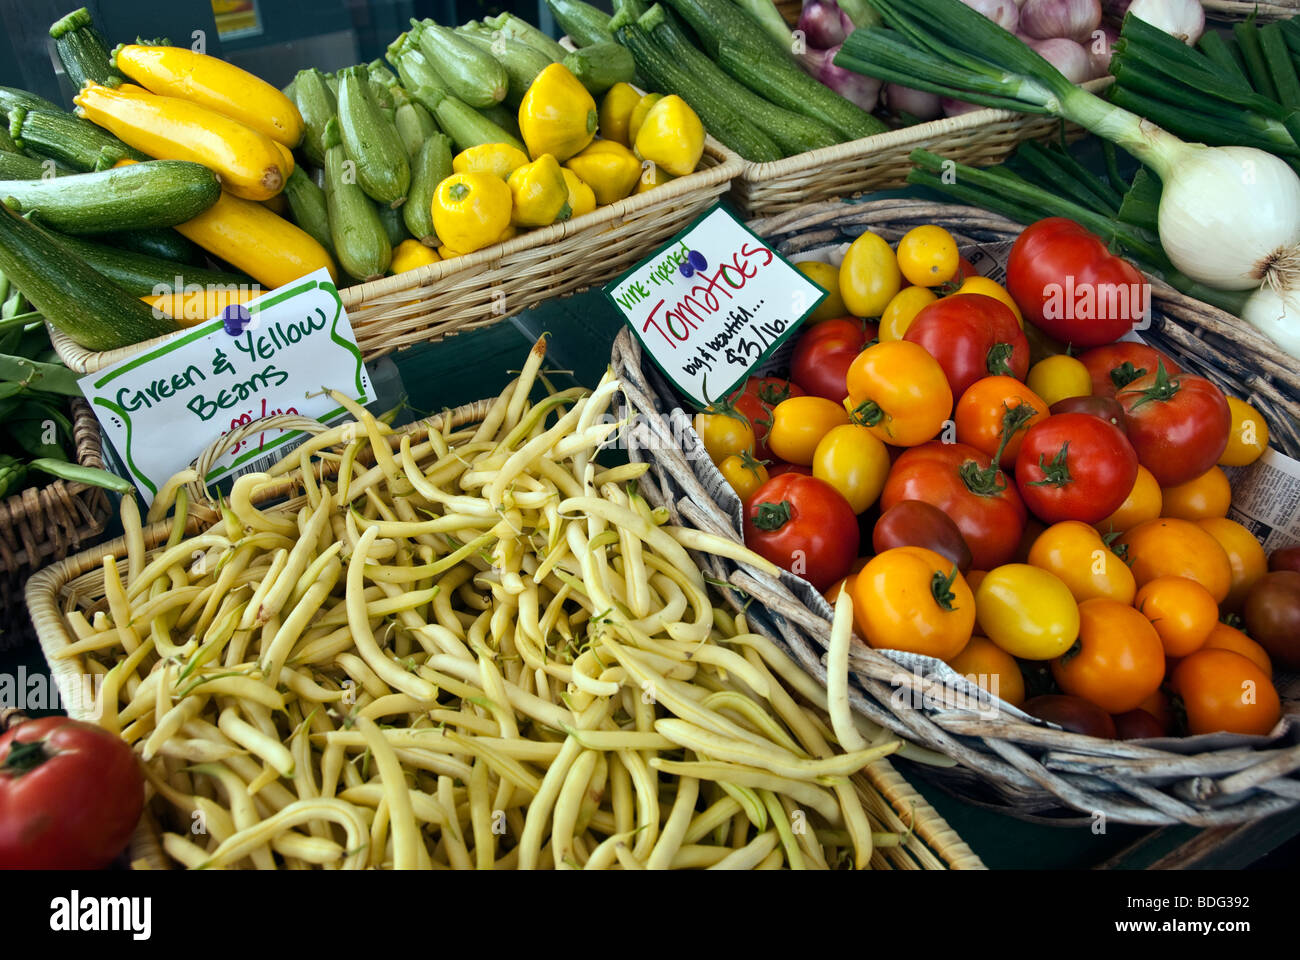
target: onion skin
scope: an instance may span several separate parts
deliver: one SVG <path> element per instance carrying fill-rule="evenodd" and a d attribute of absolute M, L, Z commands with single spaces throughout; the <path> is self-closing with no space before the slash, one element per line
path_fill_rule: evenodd
<path fill-rule="evenodd" d="M 837 45 L 828 49 L 820 50 L 810 49 L 797 57 L 807 72 L 824 85 L 868 112 L 874 110 L 878 103 L 882 83 L 879 79 L 873 78 L 836 66 L 833 62 L 841 47 Z"/>
<path fill-rule="evenodd" d="M 1088 51 L 1077 42 L 1064 38 L 1051 38 L 1053 39 L 1031 41 L 1029 45 L 1062 73 L 1070 82 L 1079 84 L 1092 78 L 1092 63 Z"/>
<path fill-rule="evenodd" d="M 1205 12 L 1198 0 L 1131 0 L 1126 11 L 1189 45 L 1193 45 L 1199 40 L 1205 29 Z"/>
<path fill-rule="evenodd" d="M 1103 23 L 1084 46 L 1089 55 L 1091 70 L 1090 80 L 1110 75 L 1110 64 L 1113 52 L 1114 43 L 1119 38 L 1119 31 L 1109 24 Z"/>
<path fill-rule="evenodd" d="M 1087 41 L 1100 24 L 1102 15 L 1099 0 L 1028 0 L 1021 9 L 1020 28 L 1023 32 L 1037 39 L 1067 38 L 1079 43 Z"/>
<path fill-rule="evenodd" d="M 954 117 L 984 109 L 986 109 L 981 105 L 976 104 L 945 97 L 940 100 L 945 117 Z"/>
<path fill-rule="evenodd" d="M 826 49 L 841 44 L 855 26 L 834 0 L 805 0 L 796 28 L 803 31 L 807 45 L 810 49 Z"/>
<path fill-rule="evenodd" d="M 963 4 L 975 10 L 1005 29 L 1014 33 L 1018 29 L 1020 16 L 1018 6 L 1011 0 L 960 0 Z"/>
<path fill-rule="evenodd" d="M 896 114 L 905 113 L 923 122 L 943 116 L 943 109 L 940 97 L 936 94 L 891 83 L 886 85 L 883 94 L 884 100 L 890 111 Z"/>

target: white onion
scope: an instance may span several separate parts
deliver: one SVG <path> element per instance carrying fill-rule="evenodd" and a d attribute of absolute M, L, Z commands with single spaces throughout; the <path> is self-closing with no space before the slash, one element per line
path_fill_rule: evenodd
<path fill-rule="evenodd" d="M 1241 312 L 1242 319 L 1271 340 L 1293 357 L 1300 359 L 1300 294 L 1294 285 L 1289 289 L 1277 290 L 1270 285 L 1262 288 L 1248 298 Z"/>
<path fill-rule="evenodd" d="M 1201 3 L 1196 0 L 1132 0 L 1127 12 L 1192 46 L 1198 41 L 1205 29 L 1205 14 Z"/>
<path fill-rule="evenodd" d="M 1263 284 L 1289 286 L 1300 258 L 1300 180 L 1287 163 L 1267 152 L 1248 147 L 1211 147 L 1185 143 L 1170 156 L 1161 173 L 1163 188 L 1158 215 L 1158 232 L 1166 254 L 1177 269 L 1194 280 L 1222 290 L 1243 290 Z"/>
<path fill-rule="evenodd" d="M 1092 78 L 1092 66 L 1089 53 L 1077 42 L 1064 38 L 1054 38 L 1045 40 L 1032 40 L 1029 45 L 1045 59 L 1054 66 L 1072 83 L 1081 83 Z"/>
<path fill-rule="evenodd" d="M 1010 32 L 1016 32 L 1019 22 L 1019 7 L 1011 0 L 961 0 L 961 2 Z"/>
<path fill-rule="evenodd" d="M 889 110 L 895 113 L 906 113 L 922 121 L 935 119 L 943 114 L 941 98 L 936 94 L 891 83 L 885 86 L 884 97 Z"/>
<path fill-rule="evenodd" d="M 1101 22 L 1102 13 L 1099 0 L 1027 0 L 1020 12 L 1020 30 L 1037 39 L 1068 38 L 1080 43 L 1087 41 Z"/>

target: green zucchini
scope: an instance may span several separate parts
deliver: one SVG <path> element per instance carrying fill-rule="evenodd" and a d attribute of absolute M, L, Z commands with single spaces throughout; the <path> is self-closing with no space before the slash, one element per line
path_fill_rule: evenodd
<path fill-rule="evenodd" d="M 0 85 L 0 114 L 7 118 L 16 107 L 24 107 L 30 110 L 41 110 L 56 113 L 65 113 L 61 107 L 39 96 L 20 89 Z"/>
<path fill-rule="evenodd" d="M 666 9 L 655 3 L 638 22 L 669 58 L 695 75 L 711 96 L 728 104 L 754 125 L 770 136 L 788 156 L 837 144 L 844 139 L 833 128 L 817 120 L 778 106 L 764 99 L 728 75 L 704 53 L 693 45 Z"/>
<path fill-rule="evenodd" d="M 325 130 L 325 193 L 332 246 L 342 269 L 348 274 L 361 280 L 377 279 L 386 273 L 391 263 L 391 244 L 374 204 L 346 167 L 348 156 L 342 143 L 339 121 L 331 120 Z"/>
<path fill-rule="evenodd" d="M 507 72 L 490 52 L 484 52 L 451 29 L 427 19 L 423 21 L 412 21 L 412 36 L 453 95 L 473 107 L 484 108 L 500 102 L 505 98 L 509 83 Z"/>
<path fill-rule="evenodd" d="M 508 108 L 503 104 L 495 104 L 489 107 L 482 108 L 478 111 L 483 117 L 500 129 L 505 131 L 516 139 L 521 138 L 517 112 Z"/>
<path fill-rule="evenodd" d="M 883 122 L 820 83 L 788 59 L 761 56 L 752 49 L 725 38 L 718 43 L 717 61 L 724 71 L 756 93 L 778 105 L 818 120 L 830 126 L 847 139 L 857 139 L 881 133 L 887 129 Z"/>
<path fill-rule="evenodd" d="M 621 22 L 628 14 L 620 13 L 613 18 L 619 41 L 632 52 L 639 70 L 655 90 L 680 96 L 695 110 L 709 133 L 746 159 L 757 163 L 781 159 L 784 153 L 774 140 L 753 124 L 724 99 L 714 96 L 701 77 L 691 73 L 687 68 L 671 59 L 636 22 Z"/>
<path fill-rule="evenodd" d="M 347 157 L 355 163 L 357 184 L 373 199 L 397 208 L 405 200 L 410 181 L 410 168 L 405 148 L 394 126 L 376 105 L 371 95 L 369 79 L 364 67 L 354 67 L 343 71 L 340 88 L 338 126 Z"/>
<path fill-rule="evenodd" d="M 106 170 L 122 159 L 133 159 L 143 162 L 152 158 L 130 147 L 111 134 L 92 123 L 62 111 L 54 112 L 17 106 L 9 113 L 9 132 L 15 144 L 25 151 L 54 159 L 80 172 Z"/>
<path fill-rule="evenodd" d="M 395 122 L 396 102 L 391 89 L 373 78 L 367 72 L 364 79 L 369 89 L 371 98 L 382 114 L 391 124 Z M 354 69 L 365 69 L 358 67 Z"/>
<path fill-rule="evenodd" d="M 414 158 L 411 189 L 406 203 L 401 209 L 407 230 L 424 244 L 435 247 L 439 245 L 432 219 L 432 202 L 438 184 L 452 173 L 451 139 L 442 133 L 436 133 L 427 138 Z"/>
<path fill-rule="evenodd" d="M 323 133 L 326 124 L 337 115 L 337 103 L 335 95 L 327 83 L 323 74 L 314 67 L 298 72 L 294 81 L 294 99 L 303 120 L 304 135 L 301 148 L 305 157 L 314 165 L 323 166 L 324 158 Z"/>
<path fill-rule="evenodd" d="M 113 64 L 103 38 L 99 33 L 88 10 L 83 7 L 56 21 L 49 29 L 49 36 L 54 39 L 56 51 L 64 67 L 65 72 L 74 89 L 79 91 L 88 81 L 109 86 L 115 86 L 128 80 Z"/>
<path fill-rule="evenodd" d="M 105 351 L 132 345 L 177 330 L 177 324 L 169 318 L 157 316 L 151 307 L 110 281 L 42 228 L 5 207 L 0 212 L 0 271 L 17 285 L 32 304 L 48 321 L 82 346 L 94 351 Z"/>
<path fill-rule="evenodd" d="M 381 223 L 386 233 L 391 247 L 395 248 L 403 241 L 411 237 L 405 225 L 401 211 L 383 204 L 377 204 L 376 209 Z"/>
<path fill-rule="evenodd" d="M 81 237 L 61 234 L 55 238 L 59 245 L 67 248 L 108 279 L 133 296 L 142 297 L 172 291 L 187 285 L 218 286 L 252 285 L 253 281 L 244 275 L 182 264 L 125 250 Z"/>
<path fill-rule="evenodd" d="M 376 59 L 367 64 L 367 69 L 371 79 L 381 84 L 386 87 L 392 87 L 400 84 L 399 78 L 387 67 L 381 59 Z"/>
<path fill-rule="evenodd" d="M 44 225 L 62 232 L 77 234 L 105 233 L 120 230 L 171 226 L 189 220 L 211 207 L 220 198 L 220 185 L 215 173 L 199 164 L 174 160 L 157 160 L 102 171 L 52 178 L 5 182 L 0 189 L 8 205 L 23 213 L 30 213 Z"/>
<path fill-rule="evenodd" d="M 119 231 L 98 236 L 98 241 L 112 244 L 122 249 L 182 264 L 199 264 L 205 262 L 206 254 L 194 243 L 173 229 L 164 228 L 158 229 Z"/>
<path fill-rule="evenodd" d="M 441 89 L 422 87 L 413 91 L 413 96 L 431 111 L 441 128 L 451 139 L 458 152 L 483 143 L 507 143 L 525 152 L 526 148 L 519 138 L 484 115 Z"/>
<path fill-rule="evenodd" d="M 538 74 L 553 62 L 546 55 L 518 40 L 499 34 L 484 36 L 481 31 L 473 32 L 458 28 L 458 32 L 469 42 L 495 57 L 505 69 L 508 77 L 508 87 L 505 102 L 517 108 L 528 88 Z"/>
<path fill-rule="evenodd" d="M 19 180 L 34 180 L 42 178 L 46 172 L 45 161 L 16 153 L 0 152 L 0 181 Z"/>
<path fill-rule="evenodd" d="M 496 16 L 484 18 L 483 22 L 486 27 L 523 42 L 546 55 L 554 62 L 560 62 L 569 51 L 552 38 L 521 18 L 508 13 L 502 13 Z"/>
<path fill-rule="evenodd" d="M 547 4 L 560 28 L 564 30 L 574 45 L 580 48 L 598 43 L 615 43 L 615 37 L 610 25 L 611 16 L 583 0 L 547 0 Z"/>
<path fill-rule="evenodd" d="M 583 47 L 565 57 L 562 62 L 593 96 L 599 96 L 615 84 L 621 82 L 632 83 L 636 73 L 635 59 L 628 50 L 616 42 L 598 42 Z"/>
<path fill-rule="evenodd" d="M 689 25 L 696 34 L 705 50 L 716 57 L 719 45 L 725 39 L 749 51 L 763 55 L 764 62 L 770 57 L 782 59 L 791 66 L 795 66 L 791 50 L 780 48 L 755 19 L 730 0 L 668 0 L 669 4 Z"/>
<path fill-rule="evenodd" d="M 19 149 L 10 136 L 6 125 L 0 125 L 0 152 L 11 153 L 20 153 Z"/>
<path fill-rule="evenodd" d="M 340 78 L 336 72 L 324 74 L 324 79 L 329 89 L 337 101 L 339 95 L 340 83 Z"/>
<path fill-rule="evenodd" d="M 296 167 L 287 180 L 283 192 L 296 224 L 328 250 L 332 250 L 332 240 L 324 191 L 300 167 Z"/>
<path fill-rule="evenodd" d="M 397 105 L 395 121 L 395 126 L 406 150 L 409 160 L 413 161 L 420 148 L 427 139 L 437 131 L 437 125 L 432 116 L 423 105 L 411 99 L 402 86 L 398 85 L 392 88 Z"/>

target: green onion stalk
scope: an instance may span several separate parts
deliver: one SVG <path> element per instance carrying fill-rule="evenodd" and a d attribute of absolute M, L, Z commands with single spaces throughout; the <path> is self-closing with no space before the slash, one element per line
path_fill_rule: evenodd
<path fill-rule="evenodd" d="M 1157 217 L 1158 241 L 1174 271 L 1208 290 L 1226 294 L 1211 301 L 1232 311 L 1300 359 L 1300 178 L 1285 160 L 1254 146 L 1213 146 L 1185 142 L 1149 120 L 1074 85 L 1046 60 L 1019 39 L 958 0 L 868 0 L 886 26 L 857 29 L 845 40 L 835 65 L 879 79 L 986 106 L 1062 117 L 1123 148 L 1156 174 L 1163 184 Z M 1250 100 L 1248 106 L 1264 110 L 1269 100 L 1235 88 L 1213 92 Z M 1287 116 L 1277 122 L 1289 131 L 1299 120 Z"/>

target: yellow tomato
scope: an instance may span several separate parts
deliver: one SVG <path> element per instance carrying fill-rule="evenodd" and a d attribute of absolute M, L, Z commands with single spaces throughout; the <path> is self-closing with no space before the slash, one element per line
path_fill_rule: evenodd
<path fill-rule="evenodd" d="M 959 254 L 956 242 L 950 233 L 941 226 L 926 225 L 912 228 L 898 243 L 897 260 L 902 274 L 912 284 L 924 287 L 934 287 L 950 281 L 957 275 L 959 264 Z"/>
<path fill-rule="evenodd" d="M 792 464 L 811 466 L 819 442 L 835 427 L 849 423 L 848 412 L 839 404 L 821 397 L 803 396 L 789 398 L 776 405 L 772 412 L 772 424 L 768 439 L 768 447 L 775 455 Z"/>
<path fill-rule="evenodd" d="M 1139 465 L 1137 475 L 1133 486 L 1124 502 L 1113 514 L 1093 526 L 1101 533 L 1123 532 L 1145 521 L 1158 518 L 1162 511 L 1162 491 L 1154 477 L 1146 467 Z"/>
<path fill-rule="evenodd" d="M 1219 467 L 1215 466 L 1204 474 L 1180 485 L 1162 488 L 1162 515 L 1188 520 L 1198 520 L 1209 517 L 1226 517 L 1230 505 L 1231 490 L 1227 477 Z"/>
<path fill-rule="evenodd" d="M 1236 611 L 1242 607 L 1252 587 L 1268 570 L 1267 556 L 1263 547 L 1253 533 L 1238 522 L 1222 517 L 1211 517 L 1197 520 L 1196 524 L 1212 536 L 1227 555 L 1231 571 L 1231 580 L 1227 598 L 1222 602 L 1227 610 Z"/>
<path fill-rule="evenodd" d="M 854 420 L 868 426 L 879 439 L 895 446 L 916 446 L 937 436 L 952 409 L 952 393 L 942 368 L 929 352 L 917 344 L 905 340 L 879 343 L 865 349 L 853 360 L 847 375 L 849 398 L 845 405 L 853 411 Z"/>
<path fill-rule="evenodd" d="M 1051 572 L 1025 564 L 1006 564 L 989 572 L 981 582 L 975 596 L 979 625 L 987 637 L 1012 656 L 1032 660 L 1048 660 L 1059 656 L 1069 649 L 1079 635 L 1079 608 L 1067 585 Z"/>
<path fill-rule="evenodd" d="M 827 292 L 827 296 L 805 320 L 805 324 L 809 325 L 826 320 L 845 316 L 849 313 L 839 289 L 839 269 L 830 264 L 818 261 L 804 261 L 796 264 L 796 268 L 815 284 Z"/>
<path fill-rule="evenodd" d="M 933 291 L 923 286 L 908 286 L 899 291 L 889 302 L 881 315 L 878 333 L 879 341 L 901 341 L 916 316 L 924 307 L 938 299 Z"/>
<path fill-rule="evenodd" d="M 872 647 L 901 650 L 946 660 L 956 657 L 970 640 L 975 618 L 975 604 L 969 588 L 951 561 L 936 552 L 921 547 L 897 547 L 878 554 L 857 575 L 852 587 L 855 621 L 859 631 Z"/>
<path fill-rule="evenodd" d="M 955 294 L 978 294 L 988 296 L 1003 302 L 1013 311 L 1022 328 L 1024 327 L 1023 315 L 1014 300 L 1006 289 L 995 281 L 987 277 L 981 276 L 972 276 L 964 279 L 956 291 Z"/>
<path fill-rule="evenodd" d="M 878 317 L 902 287 L 902 278 L 895 253 L 883 238 L 871 232 L 865 232 L 855 240 L 846 253 L 839 270 L 839 289 L 848 311 L 857 317 Z"/>
<path fill-rule="evenodd" d="M 1269 433 L 1267 422 L 1254 407 L 1242 400 L 1229 396 L 1227 400 L 1232 418 L 1232 423 L 1227 446 L 1218 463 L 1224 466 L 1244 466 L 1253 462 L 1261 456 L 1268 445 Z"/>
<path fill-rule="evenodd" d="M 879 497 L 890 469 L 891 462 L 886 446 L 865 427 L 850 423 L 834 427 L 818 442 L 811 463 L 813 476 L 828 483 L 844 496 L 855 513 L 860 514 L 873 504 Z"/>
<path fill-rule="evenodd" d="M 1148 581 L 1136 595 L 1134 606 L 1151 622 L 1160 638 L 1166 656 L 1172 658 L 1185 657 L 1203 646 L 1218 621 L 1218 605 L 1208 591 L 1200 584 L 1185 577 L 1173 576 L 1161 576 Z"/>
<path fill-rule="evenodd" d="M 952 669 L 994 696 L 998 697 L 1014 706 L 1020 706 L 1025 698 L 1024 679 L 1018 664 L 1014 658 L 985 637 L 974 636 L 960 653 L 947 662 Z"/>
<path fill-rule="evenodd" d="M 706 451 L 715 465 L 734 455 L 739 455 L 744 451 L 752 451 L 755 444 L 755 436 L 749 421 L 737 413 L 720 412 L 716 413 L 702 412 L 695 415 L 693 426 L 703 443 Z"/>
<path fill-rule="evenodd" d="M 1071 397 L 1090 396 L 1092 392 L 1091 377 L 1085 365 L 1077 359 L 1064 354 L 1045 358 L 1032 366 L 1028 373 L 1026 384 L 1050 406 L 1060 400 Z"/>
<path fill-rule="evenodd" d="M 1136 590 L 1135 580 L 1127 565 L 1107 547 L 1095 529 L 1079 521 L 1063 521 L 1047 528 L 1034 542 L 1028 553 L 1028 564 L 1050 571 L 1063 581 L 1078 603 L 1096 597 L 1106 597 L 1126 604 L 1132 603 Z"/>
<path fill-rule="evenodd" d="M 763 463 L 754 459 L 750 450 L 746 449 L 740 453 L 728 456 L 718 465 L 720 472 L 743 502 L 747 502 L 751 495 L 770 478 Z"/>

